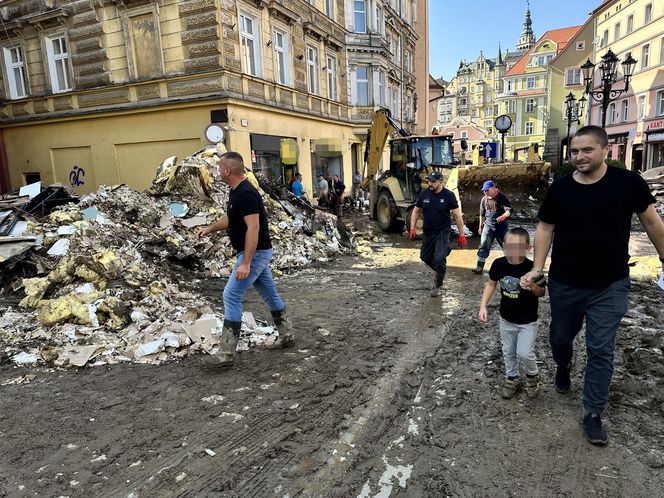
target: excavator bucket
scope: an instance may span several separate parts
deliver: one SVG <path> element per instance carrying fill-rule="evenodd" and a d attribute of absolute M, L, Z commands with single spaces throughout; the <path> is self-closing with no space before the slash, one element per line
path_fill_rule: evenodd
<path fill-rule="evenodd" d="M 484 182 L 491 179 L 501 191 L 505 193 L 510 200 L 516 213 L 523 212 L 530 216 L 534 216 L 538 209 L 549 184 L 550 163 L 540 161 L 525 163 L 504 163 L 482 166 L 458 167 L 458 189 L 465 221 L 471 228 L 475 229 L 479 222 L 479 204 L 484 194 L 481 190 Z"/>

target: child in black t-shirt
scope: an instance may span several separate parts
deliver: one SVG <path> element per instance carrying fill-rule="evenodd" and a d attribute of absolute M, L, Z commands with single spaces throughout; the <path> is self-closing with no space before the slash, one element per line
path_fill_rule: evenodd
<path fill-rule="evenodd" d="M 501 340 L 506 371 L 506 379 L 501 394 L 504 399 L 513 398 L 522 386 L 519 376 L 519 359 L 523 365 L 526 373 L 526 392 L 529 398 L 534 398 L 539 395 L 541 388 L 534 350 L 538 323 L 538 298 L 545 294 L 545 282 L 543 278 L 534 283 L 527 290 L 520 287 L 520 278 L 533 268 L 533 262 L 525 257 L 530 247 L 530 237 L 525 229 L 518 227 L 509 230 L 505 236 L 503 249 L 505 256 L 495 260 L 490 268 L 488 281 L 484 289 L 479 312 L 479 319 L 486 323 L 488 314 L 487 305 L 500 281 L 501 288 L 500 317 Z"/>

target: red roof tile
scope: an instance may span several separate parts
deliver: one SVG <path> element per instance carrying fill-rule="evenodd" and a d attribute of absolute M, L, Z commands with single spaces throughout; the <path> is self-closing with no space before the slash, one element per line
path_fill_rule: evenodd
<path fill-rule="evenodd" d="M 530 56 L 543 40 L 550 40 L 557 44 L 557 50 L 556 55 L 564 49 L 569 41 L 573 38 L 582 27 L 582 25 L 547 31 L 533 46 L 533 47 L 520 58 L 514 66 L 512 66 L 505 76 L 513 76 L 521 74 L 525 74 L 526 65 L 530 57 Z"/>

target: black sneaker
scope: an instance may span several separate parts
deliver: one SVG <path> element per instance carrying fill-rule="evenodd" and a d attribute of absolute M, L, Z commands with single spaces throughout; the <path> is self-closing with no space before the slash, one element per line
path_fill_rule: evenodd
<path fill-rule="evenodd" d="M 570 380 L 571 365 L 564 367 L 557 365 L 554 384 L 555 384 L 555 388 L 558 393 L 565 394 L 569 392 L 571 388 L 571 378 Z"/>
<path fill-rule="evenodd" d="M 601 418 L 599 414 L 589 413 L 584 416 L 583 421 L 584 433 L 587 439 L 591 444 L 598 445 L 608 445 L 608 435 L 602 424 Z"/>

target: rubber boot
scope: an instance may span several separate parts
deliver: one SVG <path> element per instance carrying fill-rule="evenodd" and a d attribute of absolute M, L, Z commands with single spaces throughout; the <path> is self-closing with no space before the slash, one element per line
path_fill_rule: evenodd
<path fill-rule="evenodd" d="M 477 266 L 473 269 L 471 271 L 476 274 L 482 274 L 484 268 L 485 262 L 482 262 L 478 261 L 477 264 Z"/>
<path fill-rule="evenodd" d="M 283 310 L 271 312 L 273 319 L 279 335 L 276 341 L 267 348 L 272 349 L 278 349 L 286 347 L 290 345 L 294 342 L 294 335 L 292 329 L 292 325 L 285 308 Z"/>
<path fill-rule="evenodd" d="M 220 339 L 219 349 L 217 353 L 217 356 L 219 360 L 219 365 L 224 368 L 231 367 L 233 366 L 235 359 L 235 355 L 240 335 L 241 326 L 241 322 L 232 321 L 228 320 L 224 320 L 222 332 Z"/>

